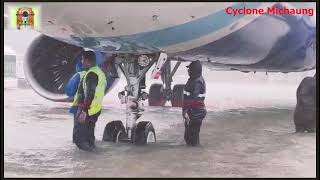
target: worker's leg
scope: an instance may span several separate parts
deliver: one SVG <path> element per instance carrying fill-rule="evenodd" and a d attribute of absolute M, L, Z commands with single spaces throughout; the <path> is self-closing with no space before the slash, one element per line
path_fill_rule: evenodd
<path fill-rule="evenodd" d="M 191 120 L 190 123 L 190 143 L 192 146 L 196 146 L 200 144 L 200 140 L 199 135 L 202 122 L 202 120 Z"/>
<path fill-rule="evenodd" d="M 81 149 L 85 151 L 92 151 L 92 149 L 89 144 L 87 139 L 88 135 L 88 120 L 86 119 L 84 123 L 81 123 L 77 120 L 75 120 L 75 126 L 74 133 L 75 143 L 79 149 Z"/>
<path fill-rule="evenodd" d="M 91 147 L 95 148 L 95 124 L 98 118 L 98 116 L 93 116 L 89 117 L 90 120 L 88 122 L 87 126 L 87 130 L 88 134 L 87 139 L 88 142 Z"/>
<path fill-rule="evenodd" d="M 206 109 L 192 109 L 189 118 L 190 116 L 190 121 L 189 125 L 190 143 L 192 146 L 196 146 L 200 144 L 200 137 L 199 137 L 201 125 L 202 125 L 202 121 L 205 117 L 207 112 Z"/>
<path fill-rule="evenodd" d="M 73 135 L 74 144 L 75 142 L 76 144 L 82 141 L 83 141 L 84 137 L 84 134 L 82 133 L 83 129 L 83 125 L 79 122 L 78 121 L 75 117 L 74 120 Z"/>

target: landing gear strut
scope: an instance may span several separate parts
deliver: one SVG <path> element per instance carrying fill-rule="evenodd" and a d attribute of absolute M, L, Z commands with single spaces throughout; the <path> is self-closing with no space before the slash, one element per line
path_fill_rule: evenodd
<path fill-rule="evenodd" d="M 142 121 L 137 123 L 138 118 L 140 118 L 144 110 L 142 101 L 146 100 L 148 98 L 148 94 L 141 90 L 145 89 L 145 77 L 146 73 L 151 67 L 155 62 L 155 68 L 152 74 L 153 77 L 159 76 L 160 70 L 167 59 L 167 55 L 161 52 L 157 60 L 144 55 L 138 57 L 134 56 L 126 56 L 117 58 L 116 62 L 119 66 L 126 79 L 127 83 L 124 91 L 119 92 L 118 96 L 122 104 L 126 104 L 126 123 L 124 127 L 123 122 L 119 120 L 110 122 L 106 125 L 103 136 L 103 141 L 111 141 L 115 142 L 124 141 L 132 142 L 140 145 L 155 142 L 156 140 L 156 135 L 155 131 L 151 122 L 147 121 Z"/>

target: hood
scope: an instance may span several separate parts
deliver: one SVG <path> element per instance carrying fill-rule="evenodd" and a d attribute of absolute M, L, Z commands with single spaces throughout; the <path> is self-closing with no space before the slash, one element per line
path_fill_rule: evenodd
<path fill-rule="evenodd" d="M 199 60 L 191 62 L 188 66 L 186 66 L 188 69 L 188 73 L 191 78 L 196 78 L 201 76 L 202 74 L 202 66 Z"/>

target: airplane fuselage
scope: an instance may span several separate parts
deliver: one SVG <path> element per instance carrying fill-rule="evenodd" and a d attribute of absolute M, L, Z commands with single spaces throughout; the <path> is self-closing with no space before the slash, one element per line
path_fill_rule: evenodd
<path fill-rule="evenodd" d="M 37 31 L 61 41 L 71 44 L 108 53 L 122 53 L 141 54 L 159 52 L 165 52 L 174 59 L 181 59 L 187 61 L 199 60 L 210 67 L 217 70 L 261 71 L 282 72 L 293 72 L 314 69 L 316 64 L 315 56 L 316 42 L 315 3 L 264 3 L 260 2 L 220 3 L 215 2 L 171 3 L 147 3 L 143 2 L 133 3 L 124 3 L 80 2 L 78 3 L 37 3 L 40 8 L 40 22 Z M 313 8 L 313 14 L 295 14 L 275 13 L 283 8 L 296 9 Z M 245 14 L 245 9 L 258 9 L 267 12 L 275 6 L 274 14 L 267 13 Z"/>

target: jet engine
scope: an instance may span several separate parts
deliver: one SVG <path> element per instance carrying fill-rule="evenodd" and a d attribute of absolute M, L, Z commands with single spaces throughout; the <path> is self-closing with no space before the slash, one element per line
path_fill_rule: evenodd
<path fill-rule="evenodd" d="M 36 92 L 43 97 L 50 100 L 60 102 L 65 102 L 73 100 L 65 94 L 65 87 L 70 79 L 76 72 L 76 65 L 80 62 L 78 58 L 84 48 L 73 45 L 57 40 L 45 35 L 41 35 L 34 40 L 29 47 L 26 54 L 24 61 L 24 71 L 27 81 Z M 112 88 L 116 81 L 117 81 L 118 77 L 114 78 L 108 78 L 107 73 L 106 73 L 108 84 L 106 88 L 106 92 Z"/>

